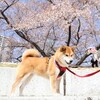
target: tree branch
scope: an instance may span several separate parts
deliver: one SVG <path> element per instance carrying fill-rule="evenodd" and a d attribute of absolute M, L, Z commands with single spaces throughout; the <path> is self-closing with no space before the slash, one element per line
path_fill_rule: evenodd
<path fill-rule="evenodd" d="M 17 0 L 13 0 L 11 4 L 10 5 L 5 1 L 4 1 L 7 5 L 7 7 L 1 12 L 4 12 L 8 9 L 13 5 L 19 1 L 20 0 L 15 1 Z"/>
<path fill-rule="evenodd" d="M 79 32 L 81 27 L 81 23 L 79 18 L 78 20 L 79 24 L 76 37 L 75 36 L 76 42 L 76 46 L 78 44 L 81 37 L 80 35 L 79 37 Z"/>
<path fill-rule="evenodd" d="M 43 50 L 45 50 L 46 43 L 49 35 L 50 33 L 51 28 L 50 28 L 46 36 L 46 38 L 43 46 Z"/>
<path fill-rule="evenodd" d="M 25 35 L 23 34 L 24 33 L 18 30 L 15 30 L 16 34 L 18 35 L 25 40 L 35 47 L 41 54 L 43 57 L 47 56 L 43 50 L 34 42 L 25 37 Z"/>
<path fill-rule="evenodd" d="M 71 26 L 70 24 L 69 29 L 68 37 L 67 46 L 71 45 L 70 44 L 71 38 Z"/>
<path fill-rule="evenodd" d="M 54 41 L 51 47 L 49 48 L 51 48 L 53 52 L 55 52 L 54 48 L 53 48 L 57 39 L 56 40 L 56 36 L 54 27 L 53 25 L 53 29 L 54 39 L 53 38 Z"/>
<path fill-rule="evenodd" d="M 48 1 L 52 4 L 55 5 L 52 0 L 46 0 Z"/>
<path fill-rule="evenodd" d="M 68 47 L 70 45 L 71 37 L 71 24 L 76 18 L 76 17 L 75 15 L 69 23 L 68 21 L 69 26 L 68 30 L 69 29 L 68 37 L 68 41 L 66 43 Z M 64 17 L 65 22 L 66 20 L 68 19 Z"/>
<path fill-rule="evenodd" d="M 19 1 L 20 0 L 13 0 L 11 4 L 9 6 L 8 4 L 5 0 L 4 2 L 8 5 L 7 6 L 3 11 L 1 9 L 0 12 L 3 17 L 2 19 L 6 19 L 4 20 L 6 21 L 9 26 L 10 24 L 11 29 L 12 27 L 12 25 L 9 21 L 9 20 L 4 13 L 5 13 L 6 10 Z"/>
<path fill-rule="evenodd" d="M 8 25 L 10 24 L 10 23 L 8 19 L 4 13 L 5 12 L 1 11 L 0 12 L 3 17 L 3 20 L 4 18 Z"/>

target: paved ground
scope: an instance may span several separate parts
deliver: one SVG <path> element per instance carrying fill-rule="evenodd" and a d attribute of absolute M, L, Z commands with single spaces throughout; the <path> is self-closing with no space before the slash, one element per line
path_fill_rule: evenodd
<path fill-rule="evenodd" d="M 23 97 L 17 97 L 19 92 L 17 88 L 15 94 L 16 97 L 8 97 L 11 89 L 12 84 L 15 78 L 15 68 L 2 67 L 1 69 L 0 67 L 0 100 L 100 100 L 100 77 L 100 73 L 97 74 L 91 77 L 82 79 L 77 77 L 73 75 L 68 72 L 66 74 L 67 84 L 66 88 L 67 92 L 67 96 L 57 95 L 52 96 L 51 90 L 50 87 L 50 82 L 47 80 L 41 77 L 35 76 L 34 77 L 26 87 L 24 90 Z M 73 69 L 74 71 L 80 75 L 84 75 L 88 73 L 92 72 L 99 69 Z M 63 94 L 63 82 L 61 82 L 61 94 Z"/>
<path fill-rule="evenodd" d="M 42 96 L 36 97 L 32 96 L 34 97 L 31 96 L 29 97 L 0 97 L 0 100 L 100 100 L 100 97 L 98 96 L 94 96 L 88 97 L 90 96 L 84 97 L 86 96 L 82 97 L 84 96 Z"/>
<path fill-rule="evenodd" d="M 86 78 L 80 78 L 73 75 L 67 71 L 66 74 L 66 78 L 67 82 L 66 85 L 67 95 L 70 96 L 88 96 L 86 95 L 99 96 L 100 94 L 100 88 L 97 87 L 100 87 L 100 73 L 97 74 L 93 76 Z M 38 76 L 34 76 L 27 86 L 26 86 L 24 90 L 23 95 L 32 96 L 38 96 L 39 94 L 49 96 L 52 92 L 51 93 L 50 83 L 49 81 L 43 78 Z M 0 96 L 9 96 L 9 94 L 11 90 L 11 88 L 15 78 L 15 70 L 16 70 L 15 68 L 7 67 L 4 67 L 0 68 Z M 88 73 L 94 72 L 95 71 L 99 69 L 95 68 L 93 69 L 71 69 L 75 72 L 80 75 L 84 75 Z M 61 94 L 63 94 L 63 80 L 61 83 L 60 90 Z M 19 96 L 17 95 L 19 91 L 18 92 L 18 87 L 15 92 L 16 95 L 14 96 Z"/>

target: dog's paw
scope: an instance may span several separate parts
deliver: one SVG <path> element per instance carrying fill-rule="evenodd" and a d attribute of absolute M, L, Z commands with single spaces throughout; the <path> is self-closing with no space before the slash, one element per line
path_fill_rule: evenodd
<path fill-rule="evenodd" d="M 14 93 L 10 94 L 7 96 L 12 97 L 16 97 L 16 94 Z"/>
<path fill-rule="evenodd" d="M 64 96 L 62 94 L 58 93 L 54 93 L 53 96 Z"/>

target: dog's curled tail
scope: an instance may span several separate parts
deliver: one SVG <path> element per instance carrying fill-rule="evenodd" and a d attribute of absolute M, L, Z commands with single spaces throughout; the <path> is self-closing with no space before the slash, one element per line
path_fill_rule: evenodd
<path fill-rule="evenodd" d="M 23 53 L 22 57 L 22 61 L 28 57 L 40 57 L 41 56 L 39 52 L 35 49 L 28 49 Z"/>

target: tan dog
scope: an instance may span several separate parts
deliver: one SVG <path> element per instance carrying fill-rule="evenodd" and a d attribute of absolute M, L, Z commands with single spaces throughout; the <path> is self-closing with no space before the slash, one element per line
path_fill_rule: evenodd
<path fill-rule="evenodd" d="M 24 87 L 25 87 L 30 80 L 34 74 L 36 74 L 44 77 L 50 79 L 51 88 L 53 92 L 57 93 L 61 92 L 59 90 L 59 88 L 61 77 L 57 78 L 57 76 L 60 71 L 56 64 L 55 65 L 55 60 L 60 66 L 64 67 L 68 67 L 68 63 L 69 65 L 72 61 L 74 56 L 74 47 L 63 46 L 59 48 L 58 49 L 54 55 L 54 57 L 53 55 L 50 59 L 47 57 L 41 57 L 41 56 L 37 50 L 33 49 L 29 49 L 24 52 L 22 56 L 22 61 L 18 66 L 17 72 L 16 79 L 13 85 L 12 86 L 11 94 L 14 93 L 15 89 L 19 84 L 21 80 L 25 77 L 24 81 L 22 83 L 19 88 L 20 95 L 22 95 Z"/>

